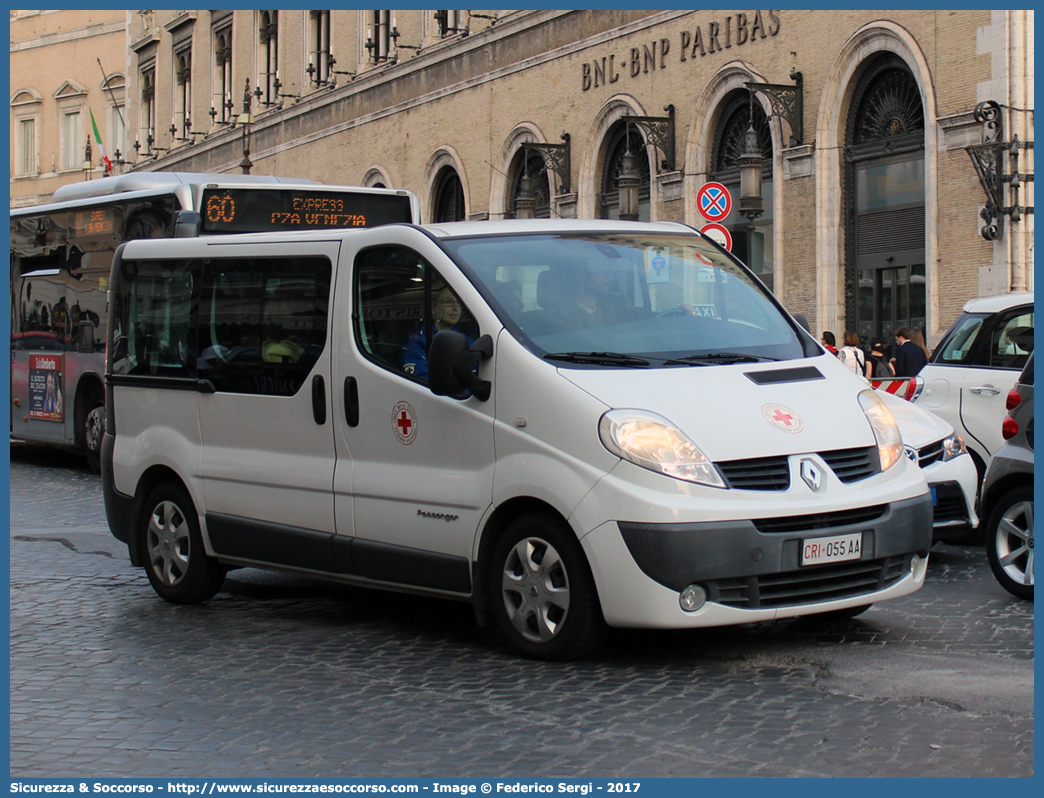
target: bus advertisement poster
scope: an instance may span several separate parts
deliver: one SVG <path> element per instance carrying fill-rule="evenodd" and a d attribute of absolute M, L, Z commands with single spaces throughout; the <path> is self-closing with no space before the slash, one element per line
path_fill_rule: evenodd
<path fill-rule="evenodd" d="M 63 392 L 63 356 L 59 354 L 48 354 L 44 355 L 30 354 L 29 359 L 29 417 L 33 419 L 53 421 L 62 421 L 64 401 Z"/>

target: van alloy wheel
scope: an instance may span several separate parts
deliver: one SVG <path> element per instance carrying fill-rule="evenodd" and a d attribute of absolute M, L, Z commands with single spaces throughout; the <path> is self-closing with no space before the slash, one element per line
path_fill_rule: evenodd
<path fill-rule="evenodd" d="M 150 566 L 162 584 L 173 587 L 183 580 L 188 570 L 191 545 L 187 520 L 179 507 L 170 501 L 164 501 L 154 508 L 150 517 L 147 536 L 147 544 Z"/>
<path fill-rule="evenodd" d="M 547 542 L 538 538 L 526 538 L 514 546 L 506 560 L 502 582 L 503 600 L 507 614 L 513 626 L 524 639 L 539 643 L 548 642 L 558 633 L 566 619 L 569 609 L 570 595 L 568 575 L 559 553 Z"/>
<path fill-rule="evenodd" d="M 568 660 L 585 656 L 598 649 L 607 631 L 592 574 L 582 547 L 575 534 L 565 521 L 549 513 L 535 512 L 517 518 L 507 525 L 493 549 L 486 582 L 492 597 L 493 612 L 503 635 L 511 646 L 524 656 L 548 660 Z"/>
<path fill-rule="evenodd" d="M 147 561 L 145 569 L 150 582 L 159 596 L 172 603 L 193 604 L 207 600 L 217 594 L 228 568 L 206 553 L 193 501 L 181 484 L 167 483 L 156 488 L 148 497 L 141 520 L 141 530 Z"/>

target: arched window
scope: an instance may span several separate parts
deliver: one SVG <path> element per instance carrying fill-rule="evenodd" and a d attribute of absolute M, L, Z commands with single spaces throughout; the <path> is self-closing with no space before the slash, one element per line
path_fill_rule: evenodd
<path fill-rule="evenodd" d="M 232 117 L 232 68 L 231 25 L 227 29 L 215 35 L 214 109 L 216 113 L 211 114 L 218 122 L 225 123 L 230 122 Z"/>
<path fill-rule="evenodd" d="M 509 204 L 505 211 L 506 218 L 514 218 L 516 214 L 517 201 L 521 188 L 523 176 L 528 173 L 530 184 L 530 193 L 535 200 L 534 218 L 551 218 L 550 201 L 550 185 L 544 159 L 539 152 L 521 147 L 513 160 L 511 170 L 512 180 Z"/>
<path fill-rule="evenodd" d="M 141 76 L 141 135 L 147 145 L 147 152 L 151 152 L 151 146 L 156 143 L 156 109 L 155 86 L 155 68 L 154 64 L 142 71 Z"/>
<path fill-rule="evenodd" d="M 768 118 L 758 101 L 751 102 L 750 91 L 741 88 L 726 97 L 720 121 L 717 127 L 713 146 L 711 179 L 726 186 L 732 197 L 732 212 L 722 223 L 729 231 L 733 240 L 732 252 L 752 269 L 770 289 L 774 289 L 773 158 L 771 132 Z M 757 135 L 758 147 L 762 157 L 762 182 L 763 214 L 754 221 L 753 231 L 748 220 L 739 214 L 740 174 L 739 160 L 745 149 L 747 132 L 752 122 Z"/>
<path fill-rule="evenodd" d="M 888 53 L 868 63 L 855 89 L 846 129 L 845 168 L 845 294 L 846 326 L 853 327 L 863 340 L 881 338 L 890 347 L 894 330 L 902 325 L 924 332 L 926 317 L 924 120 L 919 88 L 911 71 L 899 57 Z"/>
<path fill-rule="evenodd" d="M 258 83 L 262 91 L 261 102 L 267 106 L 278 104 L 278 91 L 276 87 L 276 82 L 278 78 L 278 11 L 272 11 L 261 11 L 259 19 L 259 78 Z"/>
<path fill-rule="evenodd" d="M 618 180 L 625 152 L 629 149 L 634 159 L 634 164 L 639 176 L 639 220 L 650 221 L 650 167 L 646 150 L 646 142 L 638 129 L 622 120 L 610 132 L 607 138 L 606 156 L 603 165 L 601 184 L 601 211 L 598 218 L 609 219 L 619 219 L 619 191 Z"/>
<path fill-rule="evenodd" d="M 331 19 L 329 10 L 311 10 L 309 14 L 309 62 L 306 70 L 309 76 L 309 82 L 317 86 L 324 86 L 329 82 L 331 75 Z"/>
<path fill-rule="evenodd" d="M 391 10 L 366 10 L 366 41 L 364 45 L 369 55 L 369 63 L 378 64 L 388 61 L 391 51 Z"/>
<path fill-rule="evenodd" d="M 432 218 L 433 223 L 460 221 L 465 220 L 465 203 L 463 187 L 459 177 L 454 169 L 449 166 L 444 166 L 439 172 L 435 183 L 435 187 Z"/>
<path fill-rule="evenodd" d="M 183 141 L 188 140 L 191 126 L 191 48 L 186 48 L 176 54 L 176 70 L 175 74 L 176 92 L 176 105 L 175 110 L 177 133 L 177 138 Z"/>

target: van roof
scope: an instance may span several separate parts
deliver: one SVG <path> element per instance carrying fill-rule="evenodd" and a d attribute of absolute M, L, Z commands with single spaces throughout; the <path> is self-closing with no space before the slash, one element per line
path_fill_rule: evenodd
<path fill-rule="evenodd" d="M 694 228 L 676 222 L 623 222 L 612 220 L 571 219 L 567 220 L 535 219 L 445 223 L 419 226 L 403 223 L 383 227 L 403 226 L 425 230 L 436 238 L 445 239 L 462 237 L 541 233 L 586 232 L 621 233 L 669 233 L 698 234 Z M 128 242 L 128 257 L 143 257 L 138 250 L 145 249 L 146 257 L 155 255 L 158 249 L 165 255 L 171 250 L 211 245 L 258 244 L 264 243 L 336 241 L 379 228 L 349 229 L 253 233 L 185 238 L 147 239 Z"/>
<path fill-rule="evenodd" d="M 444 223 L 429 224 L 422 226 L 436 237 L 442 238 L 525 233 L 582 231 L 609 232 L 693 232 L 693 228 L 674 222 L 624 222 L 617 220 L 576 219 L 533 219 L 529 220 L 506 220 Z"/>
<path fill-rule="evenodd" d="M 1017 292 L 989 297 L 982 297 L 970 300 L 963 305 L 963 311 L 970 313 L 995 313 L 1023 305 L 1033 305 L 1035 295 L 1031 292 Z"/>

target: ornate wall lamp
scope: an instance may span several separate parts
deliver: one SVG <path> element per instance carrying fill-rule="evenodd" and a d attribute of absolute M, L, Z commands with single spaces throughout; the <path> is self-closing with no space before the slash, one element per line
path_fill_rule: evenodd
<path fill-rule="evenodd" d="M 558 144 L 526 142 L 521 145 L 524 150 L 536 150 L 544 160 L 545 167 L 548 173 L 556 174 L 559 192 L 563 194 L 569 193 L 570 187 L 571 162 L 570 157 L 570 134 L 563 132 L 560 137 L 564 143 Z"/>
<path fill-rule="evenodd" d="M 639 221 L 639 191 L 641 182 L 640 175 L 635 166 L 634 157 L 630 149 L 630 128 L 625 133 L 625 151 L 622 157 L 620 169 L 617 179 L 617 184 L 619 192 L 619 220 L 624 221 Z"/>
<path fill-rule="evenodd" d="M 638 127 L 644 132 L 646 140 L 663 153 L 663 159 L 660 164 L 661 171 L 673 171 L 675 167 L 675 108 L 673 104 L 665 105 L 663 110 L 667 112 L 668 117 L 623 116 L 625 121 Z"/>
<path fill-rule="evenodd" d="M 1034 173 L 1019 173 L 1019 150 L 1024 149 L 1034 149 L 1034 141 L 1022 142 L 1014 135 L 1011 141 L 1005 141 L 1001 107 L 996 101 L 986 101 L 978 105 L 974 112 L 974 119 L 983 125 L 982 143 L 966 147 L 987 199 L 980 216 L 986 223 L 980 230 L 982 237 L 988 241 L 995 241 L 1003 235 L 1003 215 L 1009 215 L 1012 222 L 1019 222 L 1023 214 L 1033 214 L 1034 206 L 1019 206 L 1019 190 L 1023 183 L 1034 182 Z M 1004 206 L 1004 183 L 1010 184 L 1011 205 Z M 1004 158 L 1006 152 L 1011 165 L 1011 174 L 1004 174 Z"/>
<path fill-rule="evenodd" d="M 737 210 L 747 221 L 752 230 L 755 220 L 764 213 L 762 187 L 764 161 L 754 124 L 754 107 L 755 93 L 760 92 L 770 101 L 771 115 L 786 120 L 790 129 L 789 147 L 803 145 L 803 74 L 792 68 L 790 78 L 795 81 L 795 85 L 763 83 L 751 81 L 744 84 L 750 91 L 751 112 L 749 125 L 744 140 L 744 148 L 738 160 L 740 168 L 740 196 Z"/>

